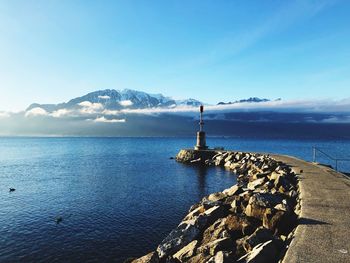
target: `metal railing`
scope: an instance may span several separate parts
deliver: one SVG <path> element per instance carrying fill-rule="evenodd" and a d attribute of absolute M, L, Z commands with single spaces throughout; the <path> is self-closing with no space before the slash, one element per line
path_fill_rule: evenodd
<path fill-rule="evenodd" d="M 335 163 L 335 170 L 338 171 L 338 166 L 339 162 L 349 161 L 350 163 L 350 159 L 348 158 L 337 158 L 330 155 L 325 152 L 319 148 L 314 146 L 313 147 L 313 162 L 316 162 L 317 156 L 318 151 L 320 153 L 326 157 L 331 160 Z"/>

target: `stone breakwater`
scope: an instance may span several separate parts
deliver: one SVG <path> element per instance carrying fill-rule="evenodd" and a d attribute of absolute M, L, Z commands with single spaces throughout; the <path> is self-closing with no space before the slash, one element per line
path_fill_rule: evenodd
<path fill-rule="evenodd" d="M 293 237 L 293 231 L 297 224 L 297 215 L 300 208 L 298 196 L 297 179 L 291 168 L 287 165 L 274 159 L 268 155 L 261 154 L 226 151 L 211 151 L 181 150 L 175 159 L 182 163 L 224 167 L 237 174 L 237 184 L 221 192 L 214 193 L 205 197 L 198 203 L 192 206 L 187 214 L 181 222 L 159 245 L 156 250 L 140 258 L 128 261 L 133 263 L 148 262 L 232 262 L 271 263 L 281 261 L 290 242 Z"/>

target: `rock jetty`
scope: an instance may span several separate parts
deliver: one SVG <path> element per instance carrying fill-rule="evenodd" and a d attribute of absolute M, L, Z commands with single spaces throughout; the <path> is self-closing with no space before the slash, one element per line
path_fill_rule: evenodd
<path fill-rule="evenodd" d="M 289 166 L 265 154 L 206 150 L 202 151 L 190 150 L 181 150 L 175 160 L 183 163 L 213 166 L 220 166 L 230 170 L 237 175 L 237 184 L 221 192 L 210 194 L 189 209 L 188 213 L 176 228 L 172 230 L 169 234 L 158 246 L 156 250 L 140 258 L 128 261 L 134 263 L 185 262 L 193 263 L 202 262 L 230 262 L 271 263 L 281 261 L 293 236 L 293 231 L 297 224 L 297 215 L 300 208 L 298 196 L 297 178 Z"/>

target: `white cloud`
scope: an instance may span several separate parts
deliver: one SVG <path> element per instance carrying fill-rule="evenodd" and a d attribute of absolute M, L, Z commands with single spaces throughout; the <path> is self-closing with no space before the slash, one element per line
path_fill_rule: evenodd
<path fill-rule="evenodd" d="M 108 100 L 106 99 L 110 99 L 110 96 L 106 95 L 99 95 L 98 98 Z"/>
<path fill-rule="evenodd" d="M 93 103 L 89 101 L 85 101 L 78 103 L 79 106 L 84 107 L 90 107 L 95 103 Z"/>
<path fill-rule="evenodd" d="M 10 113 L 8 112 L 0 111 L 0 118 L 6 118 L 10 117 Z"/>
<path fill-rule="evenodd" d="M 66 109 L 60 109 L 58 110 L 57 110 L 51 113 L 50 115 L 53 117 L 58 118 L 67 116 L 73 111 Z"/>
<path fill-rule="evenodd" d="M 305 119 L 306 122 L 350 123 L 350 98 L 341 100 L 288 100 L 271 101 L 255 103 L 238 103 L 223 105 L 205 105 L 205 118 L 216 119 L 222 119 L 226 118 L 224 113 L 255 112 L 269 112 L 294 113 L 302 113 L 306 114 L 306 118 L 311 114 L 310 119 Z M 74 117 L 83 117 L 89 115 L 90 121 L 102 123 L 121 123 L 127 121 L 123 118 L 129 114 L 142 114 L 149 115 L 172 114 L 197 118 L 198 116 L 198 107 L 184 105 L 171 108 L 158 108 L 158 107 L 142 109 L 134 109 L 126 108 L 118 110 L 112 110 L 104 109 L 103 105 L 99 103 L 92 103 L 88 101 L 84 101 L 79 104 L 82 108 L 73 110 L 71 109 L 60 109 L 50 113 L 39 107 L 37 107 L 25 112 L 25 117 L 34 116 L 50 116 L 55 118 Z M 13 116 L 8 112 L 0 112 L 0 118 Z M 323 114 L 322 117 L 314 118 L 312 114 Z"/>
<path fill-rule="evenodd" d="M 119 110 L 110 110 L 106 109 L 102 111 L 102 114 L 107 115 L 118 115 L 122 112 Z"/>
<path fill-rule="evenodd" d="M 133 105 L 133 102 L 130 100 L 123 100 L 119 102 L 119 104 L 125 107 Z"/>
<path fill-rule="evenodd" d="M 93 103 L 89 101 L 84 101 L 77 104 L 83 108 L 80 111 L 80 113 L 85 114 L 92 114 L 100 112 L 103 108 L 103 105 L 100 103 Z"/>
<path fill-rule="evenodd" d="M 322 120 L 322 122 L 327 123 L 350 123 L 350 116 L 333 116 Z"/>
<path fill-rule="evenodd" d="M 342 100 L 293 100 L 285 101 L 281 100 L 277 101 L 273 101 L 254 103 L 239 103 L 223 105 L 215 105 L 206 107 L 207 111 L 258 111 L 267 111 L 290 112 L 307 112 L 320 113 L 343 112 L 350 112 L 350 99 L 346 99 Z"/>
<path fill-rule="evenodd" d="M 178 107 L 166 108 L 157 108 L 159 107 L 140 109 L 132 109 L 112 110 L 106 110 L 102 111 L 102 114 L 109 115 L 114 115 L 114 116 L 122 114 L 146 114 L 148 115 L 166 113 L 187 113 L 191 112 L 192 113 L 198 111 L 198 107 L 186 106 L 176 106 Z"/>
<path fill-rule="evenodd" d="M 222 105 L 207 105 L 204 107 L 206 113 L 220 113 L 231 112 L 254 111 L 269 111 L 282 112 L 327 113 L 343 113 L 350 112 L 350 98 L 336 101 L 338 100 L 295 100 L 283 101 L 283 100 L 254 103 L 244 102 L 246 103 L 238 103 Z M 198 112 L 198 107 L 188 106 L 178 106 L 171 108 L 157 108 L 135 109 L 109 110 L 104 110 L 102 113 L 106 115 L 135 114 L 145 114 L 150 115 L 154 114 L 169 113 L 185 115 L 190 115 Z"/>
<path fill-rule="evenodd" d="M 124 119 L 106 119 L 103 115 L 102 117 L 98 117 L 92 121 L 95 121 L 93 122 L 106 123 L 123 123 L 127 121 Z"/>
<path fill-rule="evenodd" d="M 35 107 L 30 110 L 25 112 L 25 117 L 31 117 L 40 116 L 44 116 L 48 115 L 48 112 L 44 109 L 39 107 Z"/>

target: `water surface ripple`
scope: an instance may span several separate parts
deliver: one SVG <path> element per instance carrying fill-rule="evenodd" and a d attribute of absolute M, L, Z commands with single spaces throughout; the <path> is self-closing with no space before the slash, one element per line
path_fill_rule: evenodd
<path fill-rule="evenodd" d="M 156 248 L 157 244 L 176 226 L 186 213 L 190 206 L 209 193 L 222 190 L 234 184 L 236 180 L 235 175 L 219 168 L 201 169 L 197 167 L 186 166 L 169 159 L 170 156 L 175 156 L 179 149 L 191 146 L 194 142 L 193 138 L 0 138 L 0 262 L 121 262 L 128 257 L 142 255 Z M 311 159 L 311 145 L 317 145 L 336 154 L 349 155 L 350 141 L 340 142 L 330 141 L 244 140 L 228 138 L 208 138 L 208 143 L 212 146 L 224 146 L 231 149 L 284 153 L 307 159 Z M 59 215 L 64 219 L 59 225 L 55 220 Z M 15 192 L 9 192 L 9 187 L 17 188 Z"/>

